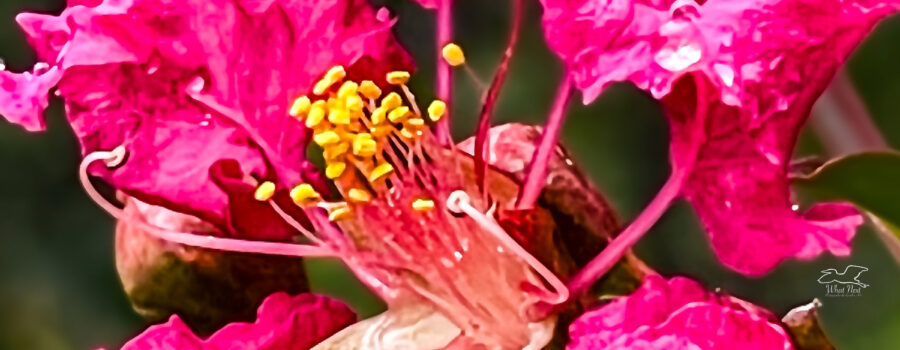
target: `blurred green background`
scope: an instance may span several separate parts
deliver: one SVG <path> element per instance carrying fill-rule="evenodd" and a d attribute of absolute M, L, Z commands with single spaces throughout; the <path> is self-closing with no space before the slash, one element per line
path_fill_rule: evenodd
<path fill-rule="evenodd" d="M 76 169 L 79 158 L 77 144 L 64 121 L 60 101 L 55 101 L 49 113 L 49 132 L 30 135 L 17 126 L 0 122 L 0 229 L 0 349 L 83 349 L 105 346 L 115 348 L 146 326 L 129 306 L 117 278 L 113 256 L 113 221 L 92 203 L 77 184 Z M 822 257 L 811 262 L 787 262 L 765 278 L 749 279 L 723 269 L 716 261 L 690 207 L 679 202 L 638 245 L 637 254 L 666 275 L 691 275 L 712 288 L 719 287 L 780 313 L 817 297 L 824 303 L 822 313 L 827 331 L 841 349 L 900 349 L 900 270 L 870 228 L 861 229 L 853 243 L 853 255 L 847 258 Z M 634 217 L 655 193 L 667 176 L 667 128 L 657 103 L 635 89 L 623 84 L 610 90 L 591 106 L 572 106 L 562 140 L 626 220 Z M 540 10 L 537 1 L 529 1 L 527 21 L 496 116 L 496 123 L 514 121 L 542 123 L 561 73 L 561 67 L 545 46 L 539 24 Z M 892 144 L 900 143 L 900 18 L 892 18 L 881 25 L 849 62 L 849 71 L 877 124 Z M 508 1 L 457 0 L 456 37 L 466 51 L 472 70 L 488 81 L 502 52 L 508 29 Z M 424 100 L 433 95 L 433 14 L 407 1 L 386 1 L 401 19 L 395 31 L 416 58 L 420 68 L 414 79 L 414 90 Z M 38 0 L 18 1 L 0 1 L 0 55 L 10 70 L 30 69 L 35 60 L 14 20 L 15 14 L 22 11 L 57 13 L 64 7 L 63 1 Z M 378 311 L 379 305 L 359 290 L 347 287 L 347 277 L 335 263 L 317 261 L 309 265 L 315 289 L 347 298 L 366 316 Z M 870 268 L 862 277 L 870 285 L 860 297 L 828 298 L 816 280 L 821 269 L 844 266 L 852 263 Z M 458 74 L 454 136 L 459 140 L 471 134 L 480 96 L 465 74 Z M 818 154 L 821 149 L 813 135 L 805 131 L 797 155 Z"/>

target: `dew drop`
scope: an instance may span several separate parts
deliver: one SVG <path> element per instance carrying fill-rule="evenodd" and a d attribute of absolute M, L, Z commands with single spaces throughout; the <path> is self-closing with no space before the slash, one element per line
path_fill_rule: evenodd
<path fill-rule="evenodd" d="M 34 65 L 33 71 L 35 75 L 39 75 L 45 73 L 50 67 L 50 65 L 46 63 L 42 62 L 39 62 Z"/>
<path fill-rule="evenodd" d="M 666 69 L 673 72 L 679 72 L 684 70 L 696 63 L 703 57 L 703 47 L 695 39 L 701 36 L 694 24 L 688 20 L 676 18 L 664 24 L 660 27 L 659 32 L 662 36 L 667 37 L 667 41 L 658 51 L 654 58 L 657 64 Z"/>
<path fill-rule="evenodd" d="M 795 204 L 794 203 L 791 207 L 791 210 L 794 211 L 798 211 L 799 209 L 799 205 Z"/>
<path fill-rule="evenodd" d="M 461 260 L 463 256 L 461 252 L 459 251 L 454 251 L 454 253 L 453 254 L 456 260 L 459 261 Z"/>
<path fill-rule="evenodd" d="M 204 78 L 198 76 L 193 79 L 189 84 L 188 88 L 191 92 L 195 93 L 199 93 L 202 92 L 205 86 L 206 82 Z"/>
<path fill-rule="evenodd" d="M 733 86 L 734 80 L 734 75 L 735 77 L 734 71 L 730 66 L 723 64 L 715 64 L 713 67 L 716 72 L 719 76 L 724 84 L 729 87 Z"/>
<path fill-rule="evenodd" d="M 1 57 L 0 59 L 0 71 L 4 71 L 6 68 L 4 60 Z"/>

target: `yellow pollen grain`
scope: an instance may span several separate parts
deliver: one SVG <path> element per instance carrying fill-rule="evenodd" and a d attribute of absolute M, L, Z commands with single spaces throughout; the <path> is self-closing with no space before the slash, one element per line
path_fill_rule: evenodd
<path fill-rule="evenodd" d="M 393 172 L 394 168 L 390 163 L 382 163 L 373 169 L 370 173 L 368 179 L 371 184 L 385 177 Z"/>
<path fill-rule="evenodd" d="M 310 184 L 303 183 L 293 188 L 290 192 L 290 196 L 296 205 L 306 205 L 313 204 L 322 198 L 320 195 Z"/>
<path fill-rule="evenodd" d="M 310 99 L 306 96 L 301 97 L 296 99 L 292 104 L 289 111 L 289 115 L 296 117 L 301 117 L 307 114 L 311 107 L 311 103 Z"/>
<path fill-rule="evenodd" d="M 362 111 L 365 106 L 365 104 L 362 99 L 359 95 L 354 94 L 349 96 L 345 100 L 345 104 L 347 109 L 353 112 L 358 112 Z"/>
<path fill-rule="evenodd" d="M 378 125 L 383 123 L 386 119 L 387 111 L 387 109 L 383 107 L 378 107 L 372 112 L 371 116 L 371 120 L 374 125 Z"/>
<path fill-rule="evenodd" d="M 254 198 L 258 201 L 266 201 L 270 199 L 274 195 L 276 187 L 274 183 L 267 181 L 261 184 L 256 190 L 254 194 Z"/>
<path fill-rule="evenodd" d="M 457 66 L 461 65 L 465 63 L 465 56 L 462 50 L 458 45 L 453 43 L 449 43 L 442 48 L 442 56 L 447 63 L 452 66 Z"/>
<path fill-rule="evenodd" d="M 308 128 L 313 128 L 320 124 L 324 120 L 325 114 L 325 102 L 320 100 L 312 104 L 310 111 L 305 121 L 305 126 Z"/>
<path fill-rule="evenodd" d="M 359 92 L 365 97 L 369 99 L 376 99 L 381 96 L 382 91 L 373 81 L 369 80 L 363 80 L 359 87 Z"/>
<path fill-rule="evenodd" d="M 325 173 L 327 178 L 331 179 L 335 179 L 341 176 L 344 172 L 346 168 L 346 162 L 331 162 L 326 166 Z"/>
<path fill-rule="evenodd" d="M 447 107 L 446 103 L 440 100 L 434 100 L 429 106 L 427 110 L 430 120 L 434 122 L 439 121 L 443 117 L 446 112 Z"/>
<path fill-rule="evenodd" d="M 351 81 L 347 81 L 342 84 L 337 93 L 339 98 L 345 99 L 352 95 L 356 95 L 358 90 L 359 86 L 356 82 Z"/>
<path fill-rule="evenodd" d="M 404 127 L 404 128 L 400 130 L 400 135 L 407 139 L 412 139 L 416 137 L 417 135 L 414 131 Z"/>
<path fill-rule="evenodd" d="M 356 136 L 353 141 L 353 154 L 362 157 L 368 157 L 372 156 L 376 153 L 377 147 L 377 142 L 373 139 L 371 134 L 365 133 L 361 133 Z"/>
<path fill-rule="evenodd" d="M 397 108 L 401 106 L 403 102 L 399 94 L 395 92 L 391 92 L 384 97 L 381 102 L 381 106 L 387 110 L 391 110 Z"/>
<path fill-rule="evenodd" d="M 359 203 L 366 203 L 371 201 L 371 196 L 368 191 L 362 189 L 356 188 L 351 188 L 348 192 L 348 197 L 351 201 Z"/>
<path fill-rule="evenodd" d="M 313 139 L 315 143 L 323 147 L 334 144 L 338 143 L 340 140 L 340 136 L 336 132 L 329 130 L 313 135 Z"/>
<path fill-rule="evenodd" d="M 339 125 L 348 125 L 351 119 L 349 110 L 344 109 L 333 108 L 329 110 L 328 117 L 329 122 Z"/>
<path fill-rule="evenodd" d="M 350 144 L 346 142 L 340 142 L 340 143 L 327 147 L 323 151 L 323 158 L 327 160 L 333 160 L 339 157 L 344 154 L 349 150 Z"/>
<path fill-rule="evenodd" d="M 422 128 L 425 124 L 425 123 L 424 119 L 418 117 L 414 117 L 407 120 L 405 124 L 408 127 L 410 127 L 414 129 L 418 129 Z"/>
<path fill-rule="evenodd" d="M 388 120 L 393 123 L 398 123 L 404 120 L 410 113 L 409 108 L 405 106 L 400 107 L 396 108 L 389 113 L 388 114 Z"/>
<path fill-rule="evenodd" d="M 330 80 L 334 82 L 338 82 L 346 77 L 346 72 L 343 66 L 337 65 L 329 69 L 325 75 L 325 78 Z"/>
<path fill-rule="evenodd" d="M 386 78 L 387 82 L 394 85 L 400 85 L 405 84 L 409 81 L 410 77 L 410 73 L 406 71 L 394 71 L 387 73 Z"/>
<path fill-rule="evenodd" d="M 435 204 L 433 200 L 427 199 L 421 199 L 421 198 L 413 201 L 411 205 L 414 210 L 422 212 L 429 211 L 434 208 Z"/>
<path fill-rule="evenodd" d="M 345 219 L 349 217 L 351 212 L 350 213 L 350 208 L 344 205 L 332 209 L 329 213 L 328 219 L 333 222 Z"/>

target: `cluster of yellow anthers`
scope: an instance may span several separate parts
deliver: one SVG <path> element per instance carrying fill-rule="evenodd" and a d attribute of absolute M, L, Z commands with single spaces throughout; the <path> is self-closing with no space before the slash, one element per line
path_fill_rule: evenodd
<path fill-rule="evenodd" d="M 394 171 L 393 165 L 386 159 L 385 148 L 390 148 L 390 138 L 399 136 L 398 141 L 410 146 L 420 137 L 427 126 L 425 119 L 421 116 L 413 96 L 405 85 L 411 76 L 406 71 L 394 71 L 387 74 L 386 83 L 399 87 L 406 96 L 406 101 L 396 92 L 383 93 L 377 84 L 369 79 L 359 82 L 345 80 L 346 72 L 342 66 L 335 66 L 328 71 L 322 79 L 315 84 L 312 92 L 315 97 L 303 96 L 295 100 L 290 109 L 289 114 L 304 123 L 306 127 L 313 130 L 313 141 L 323 149 L 326 177 L 336 183 L 343 196 L 351 203 L 367 203 L 372 199 L 372 195 L 367 188 L 381 188 L 382 184 Z M 341 219 L 351 212 L 346 202 L 336 203 L 322 203 L 320 194 L 309 184 L 300 184 L 289 193 L 295 203 L 302 206 L 318 205 L 329 210 L 329 217 L 332 221 Z M 444 101 L 436 100 L 429 105 L 427 112 L 429 121 L 436 122 L 442 118 L 447 110 Z M 274 184 L 264 183 L 257 189 L 256 200 L 268 200 L 275 191 Z M 429 211 L 434 205 L 433 200 L 419 199 L 410 204 L 414 210 Z"/>
<path fill-rule="evenodd" d="M 390 71 L 386 76 L 387 83 L 398 88 L 406 96 L 406 101 L 396 92 L 383 93 L 377 84 L 369 79 L 359 82 L 345 80 L 346 72 L 342 66 L 334 66 L 313 86 L 312 97 L 303 96 L 295 100 L 288 113 L 313 131 L 313 141 L 323 149 L 326 177 L 335 182 L 345 199 L 352 203 L 368 203 L 373 197 L 367 188 L 384 188 L 383 182 L 393 173 L 394 167 L 386 158 L 392 137 L 409 147 L 424 133 L 426 122 L 415 102 L 415 98 L 406 85 L 410 77 L 409 71 Z M 317 205 L 329 210 L 329 220 L 336 221 L 350 214 L 348 202 L 324 203 L 320 194 L 309 184 L 303 183 L 290 190 L 290 196 L 297 205 L 304 206 Z M 442 49 L 442 56 L 450 65 L 459 66 L 466 61 L 460 46 L 450 43 Z M 428 119 L 436 123 L 445 115 L 447 106 L 444 101 L 434 100 L 427 109 Z M 274 195 L 276 188 L 273 182 L 264 182 L 256 189 L 255 198 L 260 201 L 267 201 Z M 420 198 L 409 204 L 416 211 L 429 211 L 435 206 L 431 199 Z"/>

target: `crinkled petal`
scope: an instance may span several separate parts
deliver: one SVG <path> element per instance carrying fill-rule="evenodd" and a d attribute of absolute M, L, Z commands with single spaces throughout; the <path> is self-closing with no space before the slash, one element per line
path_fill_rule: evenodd
<path fill-rule="evenodd" d="M 600 308 L 586 312 L 572 323 L 569 328 L 571 341 L 567 348 L 571 350 L 626 349 L 662 350 L 667 349 L 740 349 L 786 350 L 793 349 L 790 338 L 774 317 L 765 310 L 732 297 L 718 295 L 707 292 L 696 282 L 684 278 L 676 277 L 667 281 L 658 276 L 649 276 L 641 287 L 632 295 L 620 298 Z"/>
<path fill-rule="evenodd" d="M 715 250 L 724 263 L 742 273 L 754 275 L 767 272 L 786 257 L 810 258 L 826 250 L 841 255 L 849 253 L 849 241 L 862 219 L 857 214 L 843 213 L 810 219 L 792 210 L 786 172 L 798 133 L 812 105 L 850 53 L 879 20 L 900 9 L 899 0 L 752 0 L 695 2 L 691 0 L 543 0 L 545 34 L 552 49 L 564 60 L 586 103 L 596 98 L 609 83 L 628 80 L 662 100 L 672 126 L 671 157 L 675 171 L 685 173 L 687 180 L 682 193 L 693 204 L 710 235 Z"/>
<path fill-rule="evenodd" d="M 356 316 L 347 306 L 333 299 L 311 294 L 303 294 L 292 297 L 280 291 L 267 297 L 259 308 L 257 320 L 253 323 L 233 323 L 226 326 L 205 340 L 197 336 L 176 316 L 172 316 L 167 323 L 153 326 L 124 345 L 122 350 L 167 349 L 194 350 L 255 349 L 261 350 L 308 349 L 345 327 L 355 322 Z"/>
<path fill-rule="evenodd" d="M 57 83 L 61 75 L 55 67 L 41 74 L 35 74 L 30 72 L 16 73 L 0 70 L 0 115 L 12 123 L 19 124 L 28 131 L 42 131 L 46 126 L 42 115 L 48 104 L 48 93 Z"/>
<path fill-rule="evenodd" d="M 0 90 L 0 115 L 33 131 L 44 126 L 39 112 L 46 106 L 46 92 L 58 82 L 59 93 L 65 100 L 68 117 L 85 153 L 125 146 L 129 154 L 124 165 L 112 170 L 97 166 L 91 168 L 92 173 L 103 177 L 116 187 L 141 200 L 197 216 L 216 224 L 226 233 L 238 234 L 248 228 L 273 228 L 258 235 L 273 239 L 289 239 L 292 229 L 282 224 L 241 225 L 244 221 L 276 216 L 271 210 L 264 216 L 240 217 L 260 210 L 234 212 L 236 197 L 248 194 L 242 186 L 220 186 L 230 179 L 214 179 L 211 170 L 222 161 L 235 161 L 242 176 L 277 180 L 283 189 L 303 181 L 315 181 L 306 177 L 311 166 L 304 157 L 309 131 L 286 113 L 292 100 L 311 89 L 312 84 L 332 65 L 344 65 L 354 79 L 382 79 L 387 71 L 412 68 L 411 60 L 390 34 L 392 22 L 379 20 L 366 0 L 335 0 L 308 2 L 265 0 L 194 0 L 173 2 L 160 0 L 72 1 L 61 15 L 20 14 L 17 19 L 40 58 L 54 67 L 46 74 L 35 76 L 0 73 L 5 90 Z"/>

